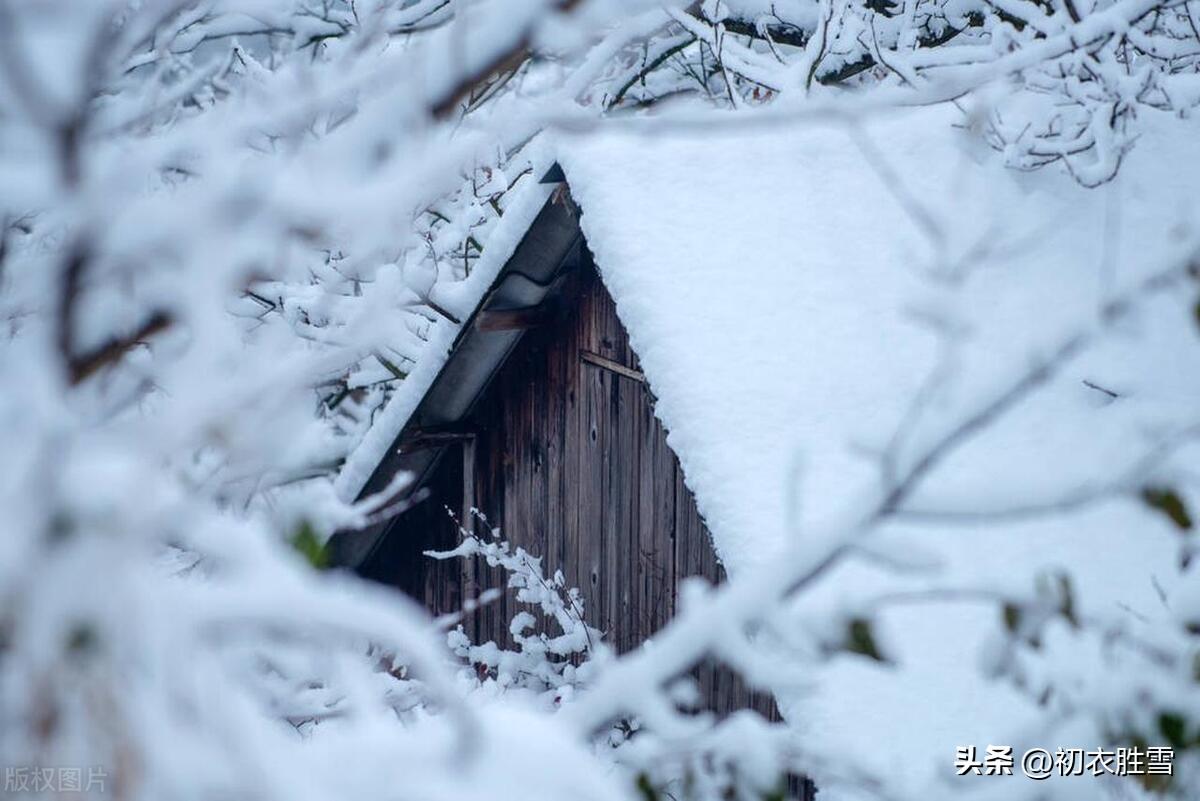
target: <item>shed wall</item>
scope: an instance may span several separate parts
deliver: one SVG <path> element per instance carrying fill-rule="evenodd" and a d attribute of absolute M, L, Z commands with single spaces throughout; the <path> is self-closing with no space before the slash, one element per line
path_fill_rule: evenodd
<path fill-rule="evenodd" d="M 479 509 L 506 540 L 542 558 L 547 576 L 558 570 L 584 595 L 587 619 L 621 653 L 645 643 L 674 613 L 680 580 L 699 575 L 714 583 L 725 580 L 707 531 L 653 409 L 654 399 L 646 383 L 627 374 L 639 367 L 610 297 L 590 264 L 573 274 L 562 312 L 552 323 L 528 331 L 472 412 L 467 427 L 475 432 L 472 439 L 445 448 L 428 488 L 429 497 L 396 520 L 362 571 L 372 577 L 400 587 L 438 614 L 459 611 L 462 600 L 505 585 L 503 571 L 457 561 L 437 563 L 419 554 L 426 549 L 451 549 L 459 538 L 449 510 L 463 520 L 471 506 Z M 769 695 L 752 693 L 731 673 L 711 666 L 696 670 L 704 706 L 721 714 L 752 706 L 772 718 L 779 716 Z M 520 607 L 510 593 L 467 616 L 463 623 L 475 642 L 509 643 L 508 623 Z M 605 360 L 628 369 L 620 372 L 601 365 Z M 483 534 L 477 520 L 465 524 Z"/>

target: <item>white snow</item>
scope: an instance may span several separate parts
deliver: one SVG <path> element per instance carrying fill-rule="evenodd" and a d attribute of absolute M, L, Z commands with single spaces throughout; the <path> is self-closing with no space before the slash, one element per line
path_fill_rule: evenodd
<path fill-rule="evenodd" d="M 724 133 L 656 132 L 652 122 L 561 139 L 558 156 L 582 210 L 583 230 L 658 401 L 657 408 L 724 563 L 735 577 L 778 556 L 786 539 L 817 531 L 879 482 L 879 457 L 926 377 L 941 364 L 950 376 L 899 448 L 901 471 L 952 423 L 1016 379 L 1072 332 L 1094 325 L 1097 309 L 1144 277 L 1180 263 L 1197 241 L 1195 186 L 1200 185 L 1200 138 L 1195 123 L 1152 119 L 1115 182 L 1085 190 L 1058 168 L 1019 174 L 962 129 L 959 111 L 942 106 L 853 127 L 837 121 L 755 129 L 752 123 L 730 124 Z M 925 510 L 990 511 L 1054 500 L 1131 466 L 1161 437 L 1192 420 L 1200 400 L 1200 356 L 1191 308 L 1195 292 L 1182 286 L 1098 334 L 1100 341 L 1001 421 L 971 440 L 931 476 L 909 506 Z M 817 753 L 853 752 L 904 787 L 952 770 L 955 745 L 1012 744 L 1031 706 L 1013 691 L 990 685 L 977 671 L 984 643 L 999 629 L 995 611 L 965 603 L 911 604 L 885 613 L 881 639 L 893 645 L 896 669 L 845 657 L 819 670 L 811 697 L 782 700 Z M 940 574 L 903 577 L 858 562 L 834 573 L 809 602 L 852 605 L 883 590 L 953 584 L 1027 593 L 1043 567 L 1070 566 L 1085 609 L 1115 614 L 1117 600 L 1155 619 L 1163 613 L 1150 579 L 1176 559 L 1177 534 L 1134 501 L 1115 500 L 1006 527 L 981 524 L 893 525 L 881 536 L 892 553 L 922 548 L 946 565 Z M 825 782 L 823 799 L 852 798 L 852 788 Z M 1100 733 L 1090 742 L 1033 742 L 1025 745 L 1096 747 Z M 1120 394 L 1116 401 L 1084 381 Z"/>
<path fill-rule="evenodd" d="M 975 351 L 989 354 L 984 364 L 968 364 L 935 410 L 938 421 L 977 400 L 981 391 L 1011 378 L 1063 333 L 1092 316 L 1107 294 L 1177 262 L 1194 238 L 1187 226 L 1200 149 L 1179 132 L 1169 143 L 1146 136 L 1112 186 L 1085 190 L 1055 170 L 1026 175 L 1002 168 L 988 153 L 976 164 L 952 110 L 938 109 L 867 127 L 866 136 L 920 212 L 907 212 L 844 126 L 812 125 L 772 132 L 661 137 L 622 133 L 567 140 L 559 150 L 573 191 L 582 206 L 585 233 L 659 402 L 657 408 L 725 562 L 734 571 L 771 556 L 785 536 L 802 536 L 877 472 L 872 452 L 883 447 L 922 381 L 939 362 L 938 339 L 922 318 L 940 315 L 970 332 L 958 360 L 966 364 Z M 1038 494 L 1043 477 L 1023 470 L 1028 450 L 1036 449 L 1046 474 L 1088 473 L 1088 464 L 1122 454 L 1129 428 L 1103 424 L 1151 406 L 1191 403 L 1200 385 L 1185 365 L 1200 366 L 1200 354 L 1175 347 L 1190 331 L 1183 306 L 1138 319 L 1139 337 L 1120 337 L 1070 367 L 1057 389 L 1003 432 L 1005 449 L 987 448 L 988 470 L 949 470 L 938 496 L 971 509 L 974 496 L 990 497 L 992 506 Z M 1129 396 L 1116 404 L 1080 383 L 1086 379 Z M 929 270 L 966 270 L 962 282 L 930 280 Z M 929 217 L 937 233 L 926 236 L 913 216 Z"/>

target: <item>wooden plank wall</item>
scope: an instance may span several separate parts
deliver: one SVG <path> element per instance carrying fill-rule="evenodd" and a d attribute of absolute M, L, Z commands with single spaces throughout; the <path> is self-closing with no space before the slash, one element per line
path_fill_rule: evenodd
<path fill-rule="evenodd" d="M 463 605 L 462 567 L 455 562 L 434 560 L 422 555 L 426 550 L 448 550 L 456 546 L 460 540 L 458 529 L 445 508 L 461 509 L 463 488 L 460 446 L 448 447 L 435 468 L 433 478 L 427 485 L 430 499 L 416 505 L 395 520 L 368 560 L 358 571 L 363 576 L 400 589 L 422 602 L 435 615 L 457 612 Z"/>
<path fill-rule="evenodd" d="M 431 498 L 399 519 L 367 570 L 422 600 L 435 613 L 457 610 L 462 599 L 505 584 L 502 571 L 478 565 L 470 572 L 418 556 L 422 547 L 452 548 L 458 535 L 446 511 L 477 506 L 508 541 L 542 558 L 546 576 L 559 569 L 585 597 L 587 619 L 621 653 L 642 645 L 675 613 L 678 582 L 687 576 L 702 576 L 714 583 L 725 579 L 677 460 L 654 413 L 652 396 L 646 383 L 582 359 L 585 351 L 634 370 L 640 369 L 610 296 L 590 267 L 577 276 L 577 300 L 557 323 L 528 331 L 473 412 L 471 424 L 479 432 L 474 441 L 474 476 L 462 480 L 462 446 L 448 446 L 430 486 Z M 779 715 L 770 696 L 750 692 L 731 672 L 706 665 L 695 672 L 705 707 L 720 714 L 752 706 L 774 720 Z M 463 622 L 475 642 L 511 643 L 508 626 L 519 605 L 506 593 L 502 600 L 484 606 Z M 464 485 L 473 489 L 475 498 L 462 498 Z"/>

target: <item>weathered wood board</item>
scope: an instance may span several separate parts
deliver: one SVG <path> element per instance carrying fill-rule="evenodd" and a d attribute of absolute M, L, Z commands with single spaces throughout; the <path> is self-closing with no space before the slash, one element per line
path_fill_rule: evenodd
<path fill-rule="evenodd" d="M 675 613 L 679 581 L 693 575 L 718 583 L 725 578 L 665 430 L 653 413 L 654 400 L 609 295 L 590 264 L 574 276 L 561 316 L 528 331 L 479 401 L 464 428 L 476 432 L 473 439 L 446 446 L 424 501 L 398 518 L 361 572 L 405 590 L 438 615 L 459 610 L 462 602 L 506 581 L 500 569 L 432 560 L 420 554 L 426 549 L 449 549 L 458 543 L 457 525 L 449 511 L 461 518 L 471 506 L 480 509 L 506 540 L 541 558 L 547 576 L 561 569 L 569 585 L 580 588 L 586 602 L 586 618 L 621 653 L 641 646 Z M 752 706 L 773 719 L 779 716 L 769 695 L 751 692 L 731 672 L 707 665 L 695 671 L 704 707 L 721 714 Z M 519 605 L 508 593 L 501 600 L 483 606 L 463 621 L 475 642 L 510 643 L 508 625 Z"/>

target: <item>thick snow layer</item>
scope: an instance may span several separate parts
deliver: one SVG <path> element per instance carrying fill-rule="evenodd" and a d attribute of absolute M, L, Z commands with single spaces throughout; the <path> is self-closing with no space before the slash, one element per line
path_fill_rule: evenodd
<path fill-rule="evenodd" d="M 732 577 L 773 557 L 787 540 L 819 531 L 880 483 L 880 458 L 899 429 L 897 468 L 902 472 L 949 426 L 1009 385 L 1074 332 L 1096 326 L 1097 310 L 1151 274 L 1181 263 L 1197 244 L 1200 128 L 1192 123 L 1152 119 L 1114 182 L 1084 190 L 1058 167 L 1018 174 L 964 130 L 956 108 L 925 109 L 856 125 L 836 122 L 651 135 L 634 126 L 561 139 L 558 155 L 582 212 L 583 230 L 658 401 L 656 408 Z M 1180 287 L 1099 332 L 1096 343 L 1000 420 L 972 437 L 934 472 L 908 506 L 922 511 L 997 512 L 1086 492 L 1122 473 L 1200 409 L 1200 355 L 1189 287 Z M 1076 743 L 1060 731 L 1043 742 L 1021 742 L 1023 716 L 1031 708 L 1013 691 L 989 685 L 977 669 L 986 640 L 999 627 L 994 608 L 941 602 L 899 605 L 885 615 L 883 636 L 899 666 L 886 668 L 845 657 L 818 671 L 810 698 L 781 700 L 818 751 L 854 751 L 901 785 L 951 771 L 956 744 L 1095 748 L 1101 735 Z M 892 554 L 925 553 L 945 566 L 941 573 L 902 576 L 858 561 L 834 573 L 811 603 L 846 607 L 885 590 L 952 583 L 1028 591 L 1039 569 L 1069 566 L 1084 606 L 1109 615 L 1122 604 L 1149 618 L 1164 614 L 1151 582 L 1177 557 L 1175 532 L 1134 501 L 1114 500 L 1007 525 L 974 521 L 893 524 L 879 536 Z M 910 413 L 924 383 L 938 369 L 946 378 Z M 852 798 L 852 789 L 828 781 L 822 798 Z"/>
<path fill-rule="evenodd" d="M 734 571 L 771 555 L 786 536 L 797 536 L 832 513 L 879 470 L 876 459 L 927 376 L 944 361 L 934 326 L 962 328 L 952 380 L 913 435 L 917 441 L 1021 371 L 1097 311 L 1098 305 L 1142 276 L 1176 263 L 1189 247 L 1200 144 L 1144 138 L 1113 185 L 1088 191 L 1053 169 L 1026 175 L 1007 170 L 952 125 L 956 118 L 938 108 L 867 127 L 856 134 L 841 125 L 805 125 L 783 131 L 655 137 L 624 133 L 569 140 L 559 148 L 588 240 L 657 397 L 659 412 L 726 565 Z M 1109 423 L 1196 400 L 1197 377 L 1200 349 L 1184 347 L 1186 306 L 1136 318 L 1137 333 L 1121 332 L 1069 368 L 1061 381 L 999 432 L 1004 448 L 988 432 L 973 463 L 951 466 L 938 481 L 940 500 L 970 509 L 1038 498 L 1071 478 L 1086 480 L 1090 467 L 1128 451 L 1130 426 Z M 1127 396 L 1114 404 L 1085 380 Z M 1039 475 L 1024 469 L 1036 451 Z"/>

